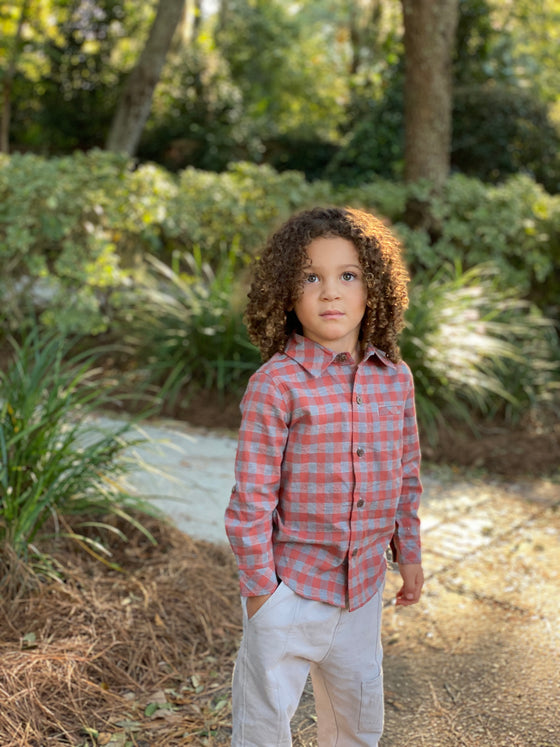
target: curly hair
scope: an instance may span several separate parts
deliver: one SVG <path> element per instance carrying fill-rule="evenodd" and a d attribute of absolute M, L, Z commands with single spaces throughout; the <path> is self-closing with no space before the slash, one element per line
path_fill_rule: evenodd
<path fill-rule="evenodd" d="M 304 269 L 308 261 L 306 249 L 314 239 L 339 237 L 351 241 L 356 248 L 367 289 L 366 310 L 361 324 L 360 339 L 362 350 L 370 343 L 379 348 L 395 363 L 401 359 L 397 338 L 404 325 L 404 312 L 408 305 L 407 285 L 409 277 L 402 259 L 400 244 L 387 226 L 372 214 L 352 208 L 316 207 L 293 215 L 270 237 L 254 267 L 253 276 L 248 296 L 249 300 L 244 318 L 251 341 L 259 348 L 263 361 L 284 350 L 289 337 L 294 332 L 302 333 L 301 326 L 293 310 L 294 303 L 302 292 Z"/>

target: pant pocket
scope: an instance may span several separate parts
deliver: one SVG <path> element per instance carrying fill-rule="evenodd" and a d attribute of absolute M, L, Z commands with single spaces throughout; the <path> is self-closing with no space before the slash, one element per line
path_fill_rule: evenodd
<path fill-rule="evenodd" d="M 359 733 L 377 733 L 380 735 L 383 729 L 384 715 L 383 686 L 383 676 L 382 674 L 373 680 L 362 682 L 361 689 L 361 697 L 359 723 Z"/>

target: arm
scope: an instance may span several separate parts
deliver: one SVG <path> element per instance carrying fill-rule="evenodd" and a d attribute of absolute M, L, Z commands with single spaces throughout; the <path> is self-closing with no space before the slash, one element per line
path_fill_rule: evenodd
<path fill-rule="evenodd" d="M 276 384 L 267 373 L 258 372 L 251 379 L 242 402 L 242 418 L 235 467 L 236 482 L 231 495 L 225 518 L 227 535 L 238 564 L 241 594 L 248 597 L 247 610 L 250 617 L 277 588 L 277 582 L 272 543 L 273 516 L 278 502 L 282 462 L 288 431 L 286 406 Z"/>
<path fill-rule="evenodd" d="M 397 593 L 396 604 L 404 606 L 416 603 L 419 599 L 424 581 L 421 560 L 420 524 L 418 510 L 422 488 L 420 480 L 420 450 L 415 408 L 413 380 L 411 375 L 410 386 L 405 406 L 403 429 L 402 485 L 395 521 L 395 529 L 391 544 L 394 561 L 398 563 L 404 586 Z"/>

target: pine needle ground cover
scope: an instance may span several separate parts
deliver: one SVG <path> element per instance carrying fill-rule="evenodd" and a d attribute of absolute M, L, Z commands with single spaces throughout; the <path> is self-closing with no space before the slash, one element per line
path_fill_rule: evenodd
<path fill-rule="evenodd" d="M 139 532 L 119 548 L 117 541 L 111 550 L 122 571 L 113 570 L 70 544 L 53 554 L 65 568 L 65 580 L 43 585 L 39 591 L 0 604 L 0 741 L 3 747 L 50 747 L 56 745 L 147 745 L 196 744 L 228 718 L 229 682 L 239 635 L 237 581 L 232 559 L 226 549 L 192 539 L 155 519 L 147 523 L 159 543 L 155 547 Z"/>

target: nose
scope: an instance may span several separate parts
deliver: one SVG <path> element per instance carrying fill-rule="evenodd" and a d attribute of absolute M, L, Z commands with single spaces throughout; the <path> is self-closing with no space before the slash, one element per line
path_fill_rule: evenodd
<path fill-rule="evenodd" d="M 321 295 L 324 300 L 333 300 L 339 297 L 340 294 L 338 284 L 336 278 L 326 278 L 324 281 Z"/>

